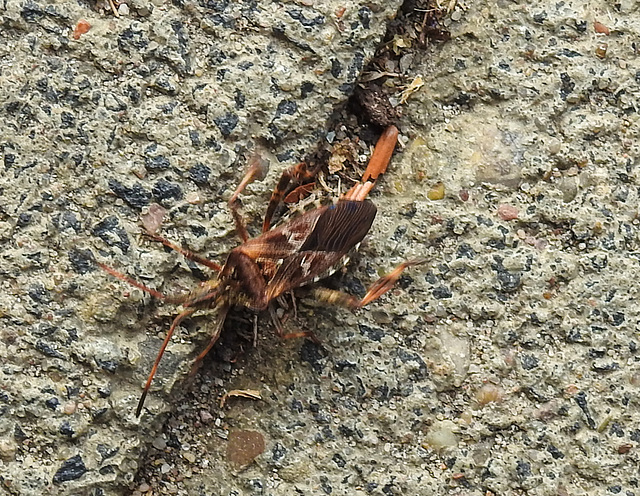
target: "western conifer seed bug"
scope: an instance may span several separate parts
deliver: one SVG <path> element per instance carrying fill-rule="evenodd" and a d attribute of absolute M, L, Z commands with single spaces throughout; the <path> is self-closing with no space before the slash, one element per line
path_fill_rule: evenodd
<path fill-rule="evenodd" d="M 376 207 L 367 197 L 379 176 L 385 172 L 397 142 L 398 129 L 391 125 L 383 133 L 376 145 L 367 167 L 360 181 L 332 205 L 320 207 L 302 214 L 275 228 L 270 227 L 271 217 L 290 186 L 310 178 L 299 165 L 287 170 L 282 175 L 271 197 L 263 224 L 262 234 L 250 240 L 236 202 L 244 189 L 260 172 L 259 159 L 254 162 L 228 202 L 242 244 L 230 251 L 223 266 L 180 247 L 158 235 L 148 234 L 151 238 L 178 252 L 187 258 L 211 269 L 214 273 L 213 277 L 187 294 L 177 296 L 165 295 L 102 263 L 97 263 L 104 271 L 160 300 L 182 306 L 182 310 L 173 320 L 149 374 L 136 410 L 136 416 L 140 415 L 147 395 L 163 354 L 177 326 L 187 317 L 201 309 L 210 308 L 216 312 L 215 328 L 208 344 L 194 361 L 194 370 L 217 341 L 222 331 L 225 319 L 231 307 L 242 306 L 257 312 L 269 310 L 278 335 L 283 337 L 314 336 L 311 332 L 285 334 L 272 302 L 282 294 L 325 277 L 351 249 L 360 243 L 370 229 L 376 214 Z M 362 299 L 334 290 L 319 288 L 313 290 L 313 296 L 319 300 L 353 309 L 361 308 L 391 289 L 406 268 L 424 262 L 424 259 L 403 262 L 394 270 L 376 281 Z"/>

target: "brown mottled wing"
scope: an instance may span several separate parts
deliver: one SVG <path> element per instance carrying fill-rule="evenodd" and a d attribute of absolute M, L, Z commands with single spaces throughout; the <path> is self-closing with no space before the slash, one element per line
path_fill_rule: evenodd
<path fill-rule="evenodd" d="M 267 286 L 267 298 L 270 300 L 289 290 L 303 285 L 320 276 L 333 266 L 352 248 L 362 240 L 370 228 L 376 213 L 376 206 L 368 200 L 363 202 L 340 201 L 337 205 L 327 208 L 318 219 L 312 232 L 298 252 L 284 259 L 281 265 Z"/>
<path fill-rule="evenodd" d="M 351 201 L 343 200 L 334 205 L 329 207 L 318 219 L 313 230 L 299 250 L 300 252 L 305 251 L 341 252 L 343 255 L 362 240 L 369 230 L 375 217 L 377 209 L 371 201 Z"/>
<path fill-rule="evenodd" d="M 307 240 L 309 233 L 313 232 L 318 220 L 330 207 L 323 207 L 305 213 L 278 227 L 270 230 L 255 238 L 249 240 L 237 248 L 254 260 L 263 262 L 268 260 L 279 263 L 283 260 L 299 251 Z"/>

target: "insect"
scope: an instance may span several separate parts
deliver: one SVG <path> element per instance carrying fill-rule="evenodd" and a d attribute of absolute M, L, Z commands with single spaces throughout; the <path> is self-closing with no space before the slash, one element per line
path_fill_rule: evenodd
<path fill-rule="evenodd" d="M 350 250 L 360 243 L 370 229 L 376 214 L 376 206 L 367 198 L 379 175 L 385 172 L 397 142 L 398 132 L 397 127 L 389 126 L 378 141 L 361 180 L 333 204 L 311 210 L 275 228 L 271 228 L 271 219 L 276 208 L 291 185 L 312 178 L 300 165 L 287 170 L 282 175 L 271 197 L 263 224 L 262 234 L 251 240 L 239 211 L 238 198 L 244 189 L 260 172 L 260 160 L 255 160 L 230 199 L 229 206 L 242 244 L 232 249 L 223 265 L 202 257 L 155 234 L 148 234 L 151 238 L 180 253 L 187 258 L 213 270 L 214 276 L 187 294 L 177 296 L 165 295 L 102 263 L 97 264 L 106 272 L 165 302 L 181 305 L 183 310 L 174 318 L 149 374 L 136 410 L 136 417 L 141 414 L 146 397 L 164 352 L 177 326 L 187 317 L 204 308 L 214 309 L 216 313 L 215 327 L 208 344 L 195 360 L 194 369 L 211 349 L 221 334 L 226 316 L 233 306 L 242 306 L 257 312 L 268 310 L 278 334 L 283 337 L 302 336 L 314 337 L 310 331 L 286 335 L 274 309 L 274 300 L 284 294 L 326 276 Z M 365 306 L 389 290 L 399 278 L 405 268 L 424 262 L 422 260 L 405 261 L 389 274 L 378 279 L 361 299 L 339 291 L 322 288 L 315 289 L 312 294 L 316 299 L 354 309 Z"/>

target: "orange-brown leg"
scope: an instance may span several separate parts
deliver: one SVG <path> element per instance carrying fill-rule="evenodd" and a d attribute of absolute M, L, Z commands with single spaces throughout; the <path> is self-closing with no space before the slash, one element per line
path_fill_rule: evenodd
<path fill-rule="evenodd" d="M 145 385 L 137 407 L 135 415 L 139 417 L 152 382 L 161 359 L 170 340 L 178 324 L 186 317 L 194 313 L 197 310 L 193 308 L 187 308 L 175 317 L 160 349 L 157 355 Z"/>
<path fill-rule="evenodd" d="M 406 268 L 425 263 L 427 259 L 418 259 L 404 262 L 397 267 L 390 273 L 380 278 L 372 284 L 368 291 L 362 299 L 357 298 L 341 291 L 324 288 L 317 288 L 313 290 L 313 295 L 319 300 L 331 304 L 353 309 L 361 308 L 375 300 L 391 289 Z"/>
<path fill-rule="evenodd" d="M 387 128 L 380 137 L 375 147 L 366 169 L 360 182 L 351 188 L 342 198 L 347 200 L 358 201 L 363 201 L 367 196 L 374 186 L 377 178 L 386 171 L 389 162 L 396 145 L 399 132 L 397 128 L 392 125 Z"/>
<path fill-rule="evenodd" d="M 202 352 L 195 359 L 191 369 L 190 375 L 195 374 L 205 356 L 206 356 L 218 340 L 224 327 L 225 320 L 229 309 L 229 307 L 225 306 L 220 309 L 220 310 L 216 318 L 215 326 L 216 326 L 208 344 Z"/>
<path fill-rule="evenodd" d="M 228 203 L 233 218 L 235 223 L 237 233 L 244 243 L 247 241 L 249 237 L 244 221 L 243 221 L 239 211 L 237 202 L 239 195 L 243 192 L 247 185 L 254 181 L 257 177 L 264 177 L 268 168 L 268 162 L 256 155 L 251 159 L 249 169 L 234 192 Z"/>
<path fill-rule="evenodd" d="M 297 201 L 306 194 L 310 192 L 310 183 L 304 184 L 289 192 L 289 187 L 291 183 L 303 183 L 314 178 L 320 167 L 308 171 L 306 163 L 302 162 L 294 166 L 286 169 L 282 174 L 272 194 L 266 211 L 262 229 L 263 233 L 270 229 L 271 221 L 276 209 L 286 194 L 286 198 L 292 202 Z"/>
<path fill-rule="evenodd" d="M 286 332 L 277 314 L 274 306 L 270 302 L 268 308 L 272 322 L 276 330 L 276 334 L 283 339 L 289 339 L 306 337 L 310 339 L 317 344 L 321 344 L 321 341 L 317 337 L 312 331 L 298 331 L 290 333 Z"/>
<path fill-rule="evenodd" d="M 205 258 L 187 249 L 185 249 L 175 244 L 163 237 L 154 233 L 146 232 L 146 236 L 153 240 L 161 243 L 165 246 L 183 255 L 184 257 L 202 265 L 206 266 L 218 272 L 223 268 L 215 262 Z"/>

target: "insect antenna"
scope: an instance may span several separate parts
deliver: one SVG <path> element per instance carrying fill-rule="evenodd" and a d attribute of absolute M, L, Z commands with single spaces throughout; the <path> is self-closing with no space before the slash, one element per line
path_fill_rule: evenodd
<path fill-rule="evenodd" d="M 170 303 L 182 303 L 189 296 L 174 296 L 166 295 L 145 285 L 134 279 L 118 271 L 103 263 L 96 261 L 95 263 L 103 270 L 113 276 L 143 291 L 160 300 Z"/>

